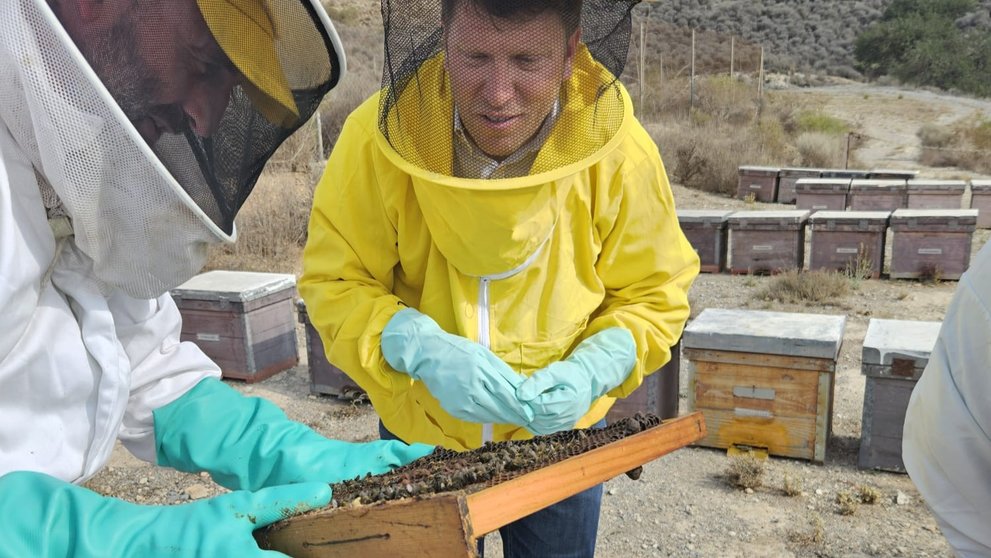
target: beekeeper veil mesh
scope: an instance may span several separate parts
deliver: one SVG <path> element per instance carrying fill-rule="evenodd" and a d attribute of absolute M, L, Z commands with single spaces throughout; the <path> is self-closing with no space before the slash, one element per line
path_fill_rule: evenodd
<path fill-rule="evenodd" d="M 318 0 L 139 0 L 95 3 L 54 0 L 6 0 L 0 7 L 0 119 L 58 196 L 71 219 L 76 244 L 91 260 L 99 280 L 136 296 L 156 296 L 189 278 L 202 267 L 208 243 L 234 239 L 234 217 L 251 191 L 265 163 L 280 144 L 311 116 L 325 94 L 338 82 L 345 65 L 337 34 Z"/>
<path fill-rule="evenodd" d="M 516 175 L 543 172 L 582 160 L 612 138 L 625 116 L 617 78 L 622 72 L 629 48 L 631 12 L 638 0 L 421 0 L 381 0 L 385 36 L 385 57 L 379 126 L 392 148 L 409 163 L 434 173 L 475 178 L 500 178 L 499 172 L 491 176 L 484 168 L 493 159 L 504 164 L 501 171 Z M 557 137 L 555 147 L 535 154 L 553 126 L 581 128 L 562 145 Z M 457 151 L 461 140 L 488 157 L 473 159 Z M 454 125 L 455 142 L 437 141 L 446 132 Z M 574 29 L 580 29 L 580 42 L 570 44 Z"/>

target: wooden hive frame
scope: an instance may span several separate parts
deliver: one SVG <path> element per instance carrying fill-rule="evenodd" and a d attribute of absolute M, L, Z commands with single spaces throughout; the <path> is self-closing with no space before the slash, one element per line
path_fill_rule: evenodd
<path fill-rule="evenodd" d="M 508 524 L 703 438 L 707 432 L 701 413 L 696 412 L 667 421 L 630 436 L 475 492 L 457 491 L 361 506 L 327 509 L 291 518 L 255 534 L 262 548 L 276 550 L 298 558 L 317 558 L 367 556 L 399 556 L 412 555 L 429 557 L 476 556 L 476 540 Z"/>

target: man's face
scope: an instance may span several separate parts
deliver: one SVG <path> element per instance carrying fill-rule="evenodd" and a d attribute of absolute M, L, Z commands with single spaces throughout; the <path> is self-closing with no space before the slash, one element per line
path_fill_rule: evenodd
<path fill-rule="evenodd" d="M 579 30 L 568 37 L 559 16 L 549 11 L 526 21 L 497 19 L 463 3 L 455 10 L 445 30 L 445 59 L 455 103 L 466 131 L 482 151 L 498 160 L 512 154 L 537 132 L 558 98 L 563 81 L 570 76 L 572 60 L 579 38 Z"/>
<path fill-rule="evenodd" d="M 208 137 L 216 130 L 240 75 L 214 39 L 193 0 L 175 0 L 167 2 L 135 2 L 131 0 L 106 0 L 99 2 L 80 0 L 82 18 L 77 27 L 79 34 L 73 37 L 92 67 L 146 142 L 153 146 L 163 133 L 179 133 L 188 125 L 199 137 Z"/>

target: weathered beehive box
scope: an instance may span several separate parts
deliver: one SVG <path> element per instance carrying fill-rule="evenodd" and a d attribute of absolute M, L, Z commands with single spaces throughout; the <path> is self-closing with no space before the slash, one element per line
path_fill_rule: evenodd
<path fill-rule="evenodd" d="M 883 268 L 887 225 L 890 212 L 830 211 L 820 211 L 810 217 L 811 243 L 809 268 L 813 270 L 832 270 L 853 273 L 863 278 L 879 278 Z"/>
<path fill-rule="evenodd" d="M 782 168 L 779 175 L 777 202 L 785 204 L 792 204 L 796 203 L 797 196 L 796 191 L 796 185 L 799 179 L 806 178 L 819 178 L 821 174 L 820 169 L 800 168 Z"/>
<path fill-rule="evenodd" d="M 796 209 L 802 210 L 819 211 L 825 210 L 830 211 L 842 211 L 846 209 L 851 180 L 840 178 L 805 178 L 797 180 L 796 187 Z"/>
<path fill-rule="evenodd" d="M 978 210 L 903 210 L 895 211 L 890 218 L 889 226 L 892 231 L 892 250 L 889 274 L 891 278 L 924 278 L 957 280 L 969 266 L 973 233 L 976 227 Z"/>
<path fill-rule="evenodd" d="M 727 220 L 732 211 L 724 210 L 678 210 L 677 214 L 680 226 L 686 237 L 699 255 L 702 272 L 719 273 L 725 269 L 727 249 Z"/>
<path fill-rule="evenodd" d="M 304 325 L 306 339 L 307 357 L 311 393 L 352 398 L 363 392 L 352 379 L 351 379 L 341 370 L 328 361 L 321 338 L 309 319 L 304 301 L 300 299 L 296 302 L 298 321 Z"/>
<path fill-rule="evenodd" d="M 979 211 L 977 223 L 977 227 L 984 229 L 991 228 L 991 180 L 975 180 L 971 182 L 971 208 Z"/>
<path fill-rule="evenodd" d="M 866 377 L 858 464 L 862 468 L 872 468 L 904 472 L 901 449 L 903 426 L 910 395 L 927 364 L 941 326 L 941 322 L 933 322 L 872 319 L 869 323 L 862 354 L 862 372 Z"/>
<path fill-rule="evenodd" d="M 803 268 L 804 263 L 805 227 L 810 212 L 801 210 L 789 210 L 787 211 L 746 211 L 732 213 L 727 220 L 730 233 L 730 256 L 729 267 L 731 272 L 736 274 L 761 273 L 774 273 L 786 270 Z"/>
<path fill-rule="evenodd" d="M 740 166 L 739 171 L 739 179 L 737 193 L 738 198 L 745 199 L 752 195 L 756 201 L 772 203 L 776 200 L 780 168 L 753 166 Z"/>
<path fill-rule="evenodd" d="M 916 179 L 919 174 L 919 170 L 886 169 L 872 169 L 866 178 L 880 180 L 890 179 L 897 180 L 904 180 L 906 181 Z"/>
<path fill-rule="evenodd" d="M 850 192 L 848 198 L 848 208 L 857 211 L 892 211 L 906 207 L 906 198 L 907 182 L 903 180 L 852 180 L 850 187 Z"/>
<path fill-rule="evenodd" d="M 243 272 L 217 270 L 201 274 L 172 290 L 171 294 L 179 309 L 183 319 L 181 339 L 195 343 L 219 365 L 225 378 L 241 379 L 250 382 L 262 380 L 298 364 L 298 354 L 293 303 L 295 292 L 295 277 L 290 274 Z"/>
<path fill-rule="evenodd" d="M 943 180 L 918 179 L 907 181 L 907 209 L 961 209 L 967 182 L 960 180 Z"/>
<path fill-rule="evenodd" d="M 683 336 L 684 356 L 689 362 L 688 409 L 702 412 L 707 424 L 707 436 L 699 443 L 708 447 L 764 449 L 770 454 L 823 462 L 830 433 L 835 371 L 845 325 L 845 316 L 714 309 L 705 310 L 687 326 Z"/>
<path fill-rule="evenodd" d="M 617 400 L 606 416 L 607 423 L 611 424 L 625 417 L 632 417 L 639 413 L 644 415 L 649 414 L 655 415 L 663 419 L 675 418 L 679 413 L 680 372 L 681 352 L 681 341 L 679 340 L 671 350 L 671 360 L 661 368 L 646 377 L 640 387 L 627 397 Z"/>

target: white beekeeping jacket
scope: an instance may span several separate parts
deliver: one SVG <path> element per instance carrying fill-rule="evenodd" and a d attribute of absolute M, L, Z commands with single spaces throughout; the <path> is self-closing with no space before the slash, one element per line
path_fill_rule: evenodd
<path fill-rule="evenodd" d="M 906 415 L 903 443 L 903 460 L 910 476 L 936 517 L 947 540 L 960 556 L 991 556 L 991 414 L 991 246 L 985 246 L 962 278 L 947 313 L 927 367 L 913 391 Z"/>

